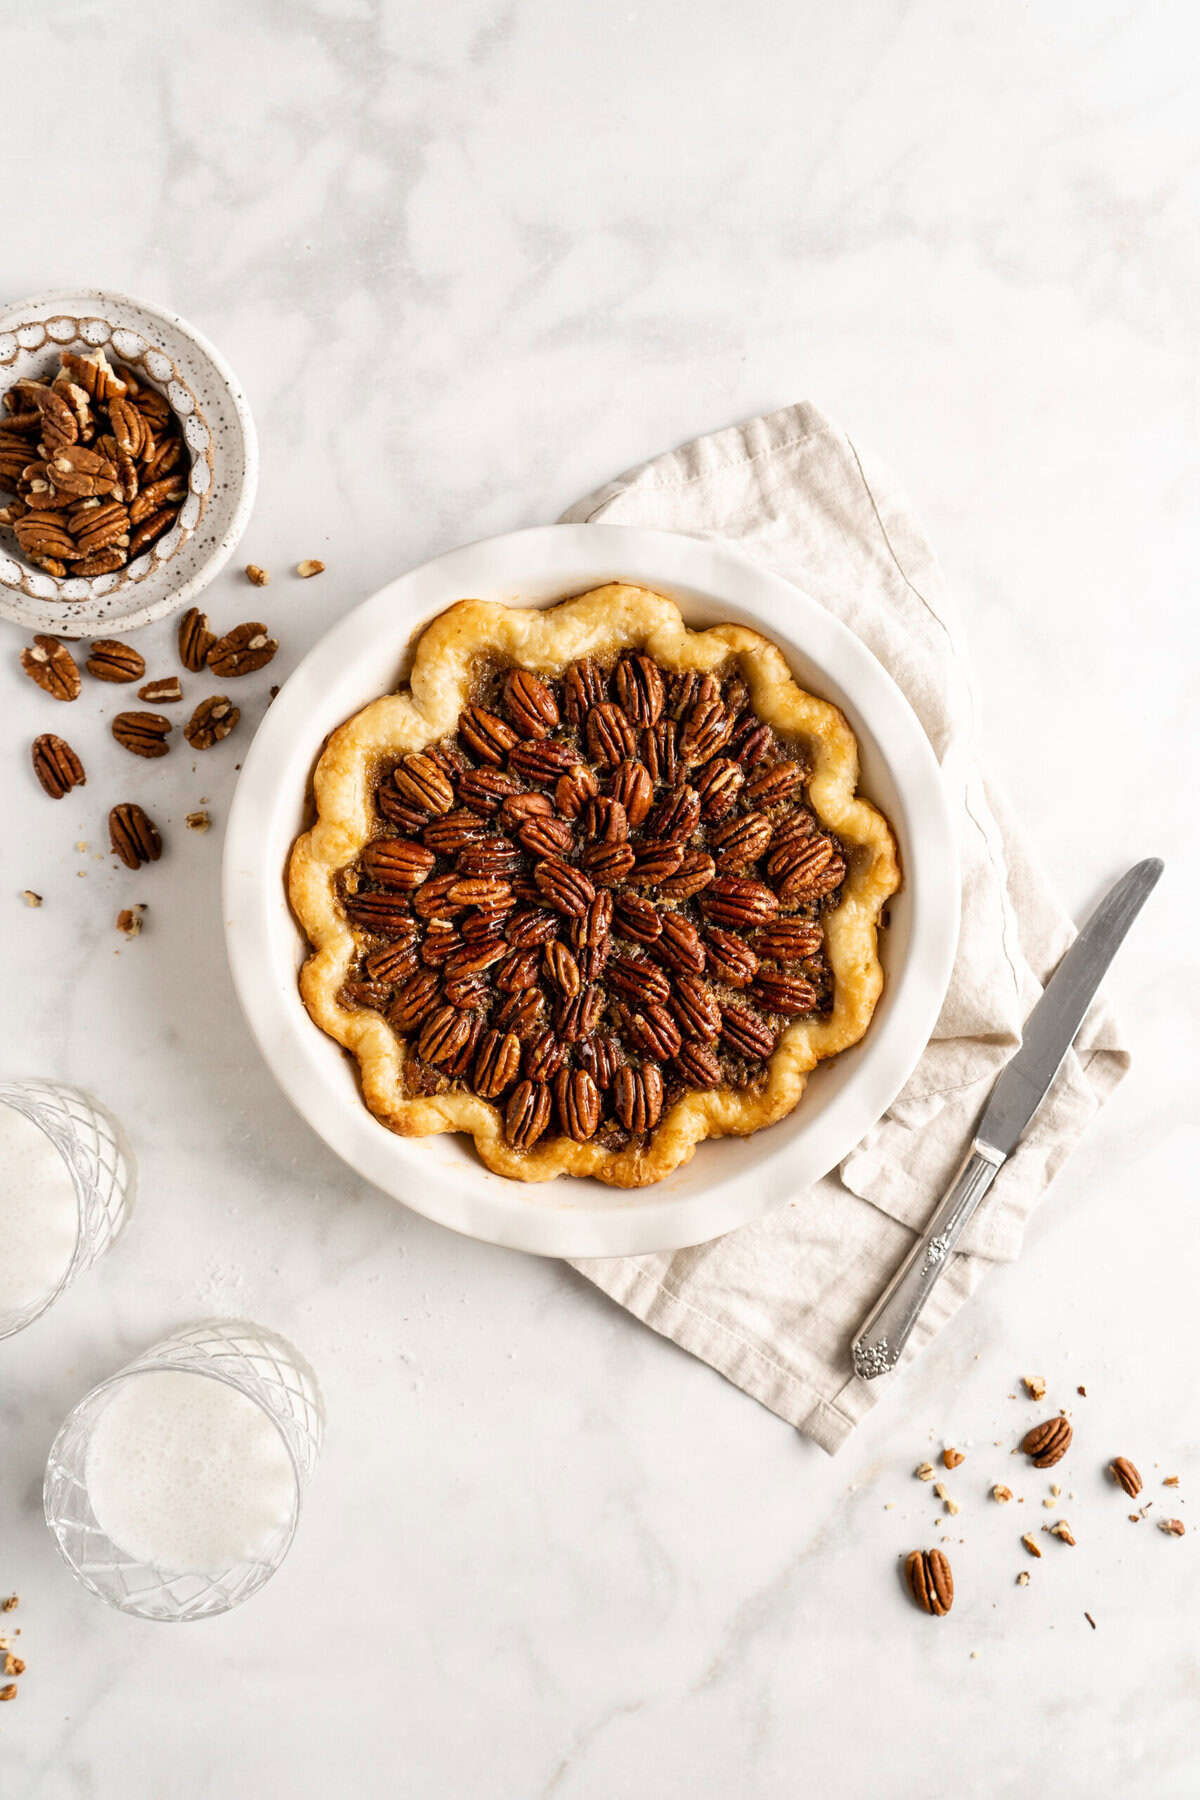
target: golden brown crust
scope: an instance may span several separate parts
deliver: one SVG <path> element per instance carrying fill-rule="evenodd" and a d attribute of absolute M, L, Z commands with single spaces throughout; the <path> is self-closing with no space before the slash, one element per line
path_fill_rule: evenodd
<path fill-rule="evenodd" d="M 487 1167 L 512 1178 L 539 1182 L 566 1173 L 629 1188 L 653 1183 L 687 1161 L 706 1137 L 750 1134 L 792 1112 L 816 1063 L 859 1041 L 869 1023 L 884 980 L 875 945 L 880 912 L 901 881 L 894 839 L 883 817 L 857 794 L 857 742 L 839 709 L 800 690 L 779 650 L 756 632 L 733 624 L 692 632 L 672 602 L 644 588 L 612 583 L 544 611 L 463 599 L 431 622 L 417 644 L 408 692 L 373 701 L 331 735 L 312 780 L 318 821 L 294 845 L 288 871 L 290 900 L 313 949 L 300 974 L 300 991 L 313 1021 L 358 1060 L 366 1106 L 389 1128 L 408 1137 L 455 1130 L 470 1133 Z M 371 779 L 378 757 L 410 751 L 454 734 L 482 657 L 547 674 L 583 656 L 605 659 L 631 647 L 644 650 L 665 669 L 708 671 L 733 662 L 746 682 L 754 710 L 765 723 L 805 746 L 812 765 L 808 799 L 821 824 L 836 833 L 847 853 L 848 871 L 839 904 L 823 919 L 834 995 L 829 1016 L 796 1021 L 782 1033 L 761 1090 L 689 1092 L 671 1106 L 648 1141 L 615 1151 L 555 1135 L 528 1152 L 514 1151 L 504 1139 L 502 1109 L 466 1091 L 406 1098 L 401 1077 L 407 1048 L 378 1013 L 346 1006 L 339 996 L 356 950 L 356 939 L 335 894 L 335 875 L 357 856 L 372 832 Z"/>

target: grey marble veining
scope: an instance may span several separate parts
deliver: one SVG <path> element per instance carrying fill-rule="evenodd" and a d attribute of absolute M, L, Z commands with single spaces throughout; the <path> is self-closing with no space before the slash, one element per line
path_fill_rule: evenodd
<path fill-rule="evenodd" d="M 172 9 L 95 2 L 6 20 L 5 282 L 11 297 L 85 280 L 177 307 L 224 350 L 247 388 L 262 439 L 262 484 L 242 556 L 273 571 L 263 594 L 227 571 L 205 602 L 219 624 L 264 615 L 284 646 L 273 668 L 239 684 L 242 728 L 215 752 L 137 765 L 106 736 L 119 689 L 56 709 L 16 672 L 20 633 L 4 628 L 0 669 L 6 763 L 0 967 L 6 1062 L 91 1085 L 126 1121 L 142 1159 L 142 1204 L 119 1251 L 32 1329 L 0 1347 L 0 1588 L 17 1587 L 28 1676 L 0 1719 L 0 1789 L 6 1800 L 358 1794 L 489 1800 L 911 1794 L 1192 1796 L 1197 1790 L 1193 1492 L 1200 1468 L 1191 1378 L 1175 1347 L 1200 1277 L 1194 1204 L 1197 849 L 1189 755 L 1195 744 L 1197 25 L 1191 5 L 979 8 L 942 0 L 840 6 L 697 0 L 602 9 L 577 0 L 460 0 L 442 7 L 332 0 Z M 550 519 L 595 483 L 684 437 L 804 396 L 898 469 L 939 547 L 969 626 L 989 758 L 1069 904 L 1081 914 L 1123 864 L 1158 851 L 1169 870 L 1111 978 L 1136 1054 L 1135 1071 L 1041 1209 L 1028 1241 L 832 1463 L 698 1364 L 624 1317 L 565 1268 L 452 1238 L 349 1176 L 274 1090 L 239 1015 L 223 957 L 217 867 L 236 766 L 269 691 L 338 615 L 402 568 L 471 537 Z M 291 1335 L 317 1365 L 330 1405 L 328 1447 L 290 1560 L 247 1608 L 194 1630 L 157 1629 L 109 1613 L 68 1579 L 39 1520 L 40 1468 L 58 1420 L 90 1383 L 160 1332 L 205 1312 L 244 1312 Z M 1079 1541 L 1030 1564 L 1017 1539 L 1052 1515 L 1010 1447 L 1039 1410 L 1014 1395 L 1022 1371 L 1042 1372 L 1078 1427 L 1061 1506 Z M 914 1614 L 897 1579 L 899 1554 L 947 1535 L 960 1597 L 944 1623 Z M 107 806 L 144 798 L 170 845 L 159 867 L 133 876 L 103 856 Z M 51 806 L 27 772 L 27 743 L 40 730 L 65 730 L 87 763 L 88 786 Z M 910 1471 L 947 1441 L 967 1449 L 950 1520 Z M 1102 1469 L 1119 1452 L 1139 1463 L 1156 1510 L 1136 1527 Z M 175 668 L 169 624 L 139 637 L 153 676 Z M 145 934 L 127 945 L 113 920 L 134 899 L 149 904 Z M 1154 1531 L 1173 1472 L 1186 1539 Z M 1025 1499 L 1004 1509 L 985 1498 L 998 1479 Z M 288 570 L 309 555 L 329 568 L 307 584 Z M 183 829 L 204 796 L 214 831 Z"/>

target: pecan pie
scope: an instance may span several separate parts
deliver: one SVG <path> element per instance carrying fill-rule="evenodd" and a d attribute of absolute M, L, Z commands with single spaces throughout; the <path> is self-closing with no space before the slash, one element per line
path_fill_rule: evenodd
<path fill-rule="evenodd" d="M 900 882 L 894 840 L 883 817 L 857 794 L 857 743 L 840 711 L 800 690 L 775 646 L 742 626 L 691 632 L 672 602 L 641 588 L 612 584 L 542 612 L 464 600 L 434 620 L 418 642 L 408 688 L 368 705 L 332 735 L 313 776 L 317 823 L 294 844 L 289 873 L 291 900 L 312 948 L 299 982 L 312 1019 L 357 1058 L 368 1108 L 397 1133 L 469 1132 L 489 1169 L 531 1181 L 569 1172 L 628 1187 L 653 1182 L 687 1160 L 704 1137 L 751 1133 L 792 1111 L 814 1066 L 863 1036 L 883 984 L 875 943 L 881 910 Z"/>

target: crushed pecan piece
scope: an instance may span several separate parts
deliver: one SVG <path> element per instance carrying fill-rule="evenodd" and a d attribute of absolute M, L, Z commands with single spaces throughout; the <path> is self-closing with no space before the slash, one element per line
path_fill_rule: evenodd
<path fill-rule="evenodd" d="M 296 565 L 296 574 L 303 579 L 308 579 L 325 572 L 325 563 L 318 559 L 305 559 Z M 256 583 L 256 585 L 265 585 L 265 583 Z"/>

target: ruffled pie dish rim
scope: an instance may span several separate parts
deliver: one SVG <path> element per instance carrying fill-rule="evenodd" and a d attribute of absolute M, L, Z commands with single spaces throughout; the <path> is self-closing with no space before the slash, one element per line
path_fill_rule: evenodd
<path fill-rule="evenodd" d="M 424 1217 L 470 1237 L 537 1254 L 578 1258 L 631 1255 L 703 1243 L 788 1203 L 803 1206 L 804 1191 L 862 1140 L 910 1076 L 936 1023 L 956 950 L 960 898 L 956 836 L 947 793 L 931 746 L 906 699 L 863 643 L 801 588 L 763 568 L 723 542 L 603 523 L 533 527 L 454 549 L 392 580 L 337 621 L 304 659 L 276 697 L 247 753 L 225 833 L 223 898 L 227 947 L 236 993 L 266 1064 L 305 1125 L 357 1176 Z M 547 606 L 616 577 L 653 588 L 673 599 L 694 628 L 731 620 L 770 635 L 804 687 L 841 707 L 859 743 L 864 785 L 895 829 L 906 881 L 893 903 L 883 956 L 888 981 L 866 1039 L 814 1072 L 801 1105 L 780 1123 L 749 1138 L 722 1138 L 656 1185 L 630 1192 L 593 1181 L 516 1183 L 482 1168 L 471 1141 L 452 1134 L 414 1141 L 388 1131 L 363 1105 L 353 1062 L 310 1021 L 296 985 L 304 947 L 281 877 L 290 846 L 307 824 L 301 799 L 328 735 L 353 712 L 402 681 L 413 644 L 428 621 L 465 593 L 518 605 Z M 317 1181 L 332 1178 L 317 1158 Z"/>
<path fill-rule="evenodd" d="M 293 845 L 288 876 L 290 900 L 312 949 L 299 975 L 301 992 L 312 1020 L 357 1060 L 365 1105 L 390 1130 L 413 1138 L 454 1131 L 470 1136 L 483 1163 L 496 1175 L 523 1182 L 589 1176 L 622 1189 L 653 1185 L 688 1161 L 709 1138 L 751 1135 L 787 1116 L 799 1102 L 812 1069 L 864 1037 L 884 982 L 876 945 L 880 914 L 901 884 L 894 837 L 881 813 L 860 793 L 857 743 L 840 709 L 800 689 L 778 647 L 760 633 L 729 623 L 693 632 L 672 600 L 640 585 L 609 583 L 541 610 L 460 599 L 428 624 L 417 643 L 408 685 L 369 703 L 333 732 L 313 775 L 316 822 Z M 784 747 L 797 744 L 811 766 L 807 799 L 821 827 L 833 833 L 852 856 L 838 904 L 823 920 L 833 983 L 833 1011 L 828 1018 L 800 1018 L 784 1029 L 766 1062 L 764 1088 L 688 1089 L 671 1103 L 652 1132 L 617 1149 L 550 1131 L 530 1150 L 513 1149 L 505 1137 L 503 1104 L 461 1088 L 427 1097 L 403 1094 L 404 1072 L 412 1045 L 377 1012 L 347 1005 L 342 997 L 358 940 L 337 894 L 337 877 L 374 835 L 370 796 L 373 770 L 381 759 L 423 750 L 453 735 L 475 688 L 480 663 L 522 668 L 549 679 L 584 657 L 606 666 L 631 650 L 651 656 L 665 674 L 734 669 L 746 681 L 756 717 L 774 729 Z"/>

